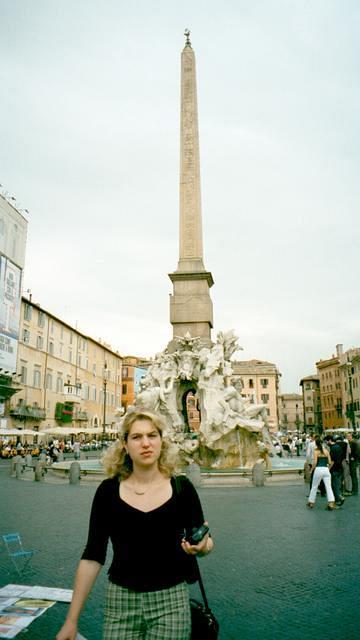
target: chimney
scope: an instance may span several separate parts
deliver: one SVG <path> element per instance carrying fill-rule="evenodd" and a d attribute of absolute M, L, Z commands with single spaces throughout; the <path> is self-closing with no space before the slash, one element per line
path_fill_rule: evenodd
<path fill-rule="evenodd" d="M 337 357 L 341 357 L 339 356 L 343 355 L 343 344 L 338 344 L 337 343 L 336 348 Z"/>

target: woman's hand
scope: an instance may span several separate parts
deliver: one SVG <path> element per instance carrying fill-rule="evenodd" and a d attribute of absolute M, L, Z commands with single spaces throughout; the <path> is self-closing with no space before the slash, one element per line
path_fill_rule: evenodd
<path fill-rule="evenodd" d="M 202 556 L 208 554 L 212 550 L 213 546 L 213 541 L 208 532 L 197 545 L 191 545 L 184 537 L 181 543 L 182 549 L 189 555 L 195 555 Z M 208 521 L 203 524 L 208 525 Z"/>
<path fill-rule="evenodd" d="M 66 620 L 66 621 L 63 626 L 60 630 L 56 637 L 56 640 L 76 640 L 77 632 L 77 624 L 74 622 L 70 620 Z"/>

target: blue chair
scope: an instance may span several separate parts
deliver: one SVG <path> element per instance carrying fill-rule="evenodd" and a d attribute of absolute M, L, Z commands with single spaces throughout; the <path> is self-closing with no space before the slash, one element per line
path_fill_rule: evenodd
<path fill-rule="evenodd" d="M 31 559 L 35 552 L 35 550 L 29 551 L 24 550 L 22 543 L 20 533 L 12 533 L 8 534 L 2 535 L 2 538 L 9 556 L 19 576 L 21 576 L 24 571 L 27 567 Z"/>

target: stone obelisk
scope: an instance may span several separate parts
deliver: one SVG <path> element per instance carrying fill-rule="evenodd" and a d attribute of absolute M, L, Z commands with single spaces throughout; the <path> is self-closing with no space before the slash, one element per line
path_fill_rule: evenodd
<path fill-rule="evenodd" d="M 177 270 L 169 275 L 173 285 L 173 293 L 170 297 L 170 321 L 173 326 L 173 337 L 182 336 L 189 332 L 192 337 L 201 337 L 206 342 L 211 340 L 211 329 L 213 325 L 213 312 L 209 289 L 213 284 L 212 274 L 204 269 L 203 255 L 199 144 L 196 81 L 195 56 L 189 39 L 190 31 L 185 31 L 186 40 L 181 59 L 181 109 L 180 158 L 180 201 L 179 260 Z"/>

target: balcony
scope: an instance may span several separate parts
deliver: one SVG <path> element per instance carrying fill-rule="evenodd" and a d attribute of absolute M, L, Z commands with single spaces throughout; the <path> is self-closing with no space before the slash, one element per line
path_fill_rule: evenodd
<path fill-rule="evenodd" d="M 73 419 L 76 421 L 87 421 L 88 419 L 88 417 L 87 412 L 83 411 L 78 411 L 73 415 Z"/>
<path fill-rule="evenodd" d="M 18 405 L 15 407 L 11 407 L 9 412 L 11 416 L 20 420 L 32 420 L 36 421 L 41 420 L 46 420 L 46 414 L 45 410 L 37 406 L 23 405 Z"/>

